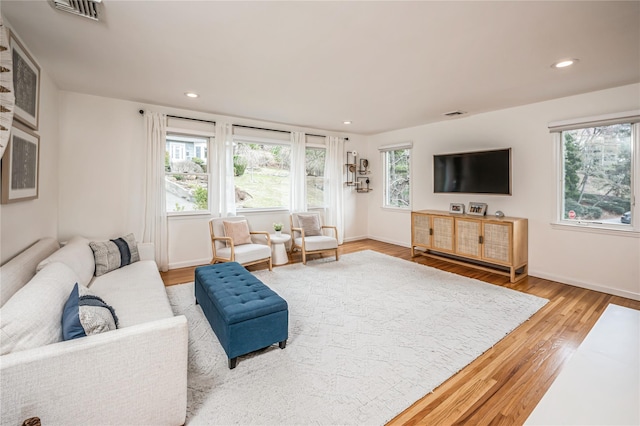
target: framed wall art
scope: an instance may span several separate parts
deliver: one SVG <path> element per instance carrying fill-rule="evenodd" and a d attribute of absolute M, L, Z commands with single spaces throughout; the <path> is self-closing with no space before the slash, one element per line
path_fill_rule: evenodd
<path fill-rule="evenodd" d="M 1 202 L 3 204 L 34 199 L 38 199 L 39 165 L 40 137 L 27 127 L 14 121 L 6 150 L 1 162 L 2 174 L 2 187 Z"/>
<path fill-rule="evenodd" d="M 487 204 L 485 203 L 471 202 L 469 204 L 468 215 L 474 215 L 483 216 L 486 214 L 487 208 Z"/>
<path fill-rule="evenodd" d="M 460 214 L 464 214 L 465 210 L 465 205 L 462 203 L 450 203 L 450 207 L 449 212 L 451 213 Z"/>
<path fill-rule="evenodd" d="M 40 67 L 26 50 L 14 33 L 9 31 L 9 44 L 11 51 L 13 71 L 13 84 L 15 96 L 14 118 L 20 121 L 29 127 L 34 130 L 38 130 L 39 114 L 40 72 Z"/>

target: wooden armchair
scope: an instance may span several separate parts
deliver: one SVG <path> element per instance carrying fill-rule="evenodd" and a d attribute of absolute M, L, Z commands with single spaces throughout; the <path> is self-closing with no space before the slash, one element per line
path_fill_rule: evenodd
<path fill-rule="evenodd" d="M 268 265 L 270 272 L 272 269 L 272 258 L 271 241 L 269 233 L 264 231 L 251 231 L 248 222 L 244 216 L 235 216 L 234 217 L 218 218 L 214 218 L 209 221 L 209 225 L 213 256 L 210 264 L 234 261 L 246 266 L 268 261 Z M 264 236 L 261 244 L 254 241 L 255 236 Z"/>
<path fill-rule="evenodd" d="M 307 255 L 310 254 L 326 252 L 334 252 L 336 260 L 339 261 L 338 246 L 338 232 L 335 226 L 322 225 L 322 221 L 321 216 L 317 213 L 312 213 L 307 212 L 303 213 L 292 213 L 290 216 L 290 221 L 292 236 L 291 253 L 299 249 L 302 253 L 303 264 L 306 264 Z M 333 230 L 333 236 L 325 235 L 324 230 Z"/>

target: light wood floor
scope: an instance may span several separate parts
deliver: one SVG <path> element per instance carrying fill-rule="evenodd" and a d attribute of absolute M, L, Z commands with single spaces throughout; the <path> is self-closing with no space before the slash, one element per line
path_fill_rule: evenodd
<path fill-rule="evenodd" d="M 372 240 L 364 240 L 343 244 L 339 253 L 344 254 L 370 249 L 386 254 L 549 299 L 549 303 L 522 325 L 458 373 L 389 422 L 389 425 L 449 425 L 462 424 L 485 425 L 519 425 L 524 423 L 553 381 L 581 343 L 609 303 L 640 310 L 640 302 L 533 277 L 528 277 L 512 285 L 506 277 L 420 256 L 411 259 L 410 249 Z M 182 268 L 162 274 L 165 284 L 170 285 L 193 281 L 194 268 Z M 297 253 L 289 260 L 301 263 L 301 255 Z M 265 269 L 259 265 L 253 265 L 248 270 Z"/>

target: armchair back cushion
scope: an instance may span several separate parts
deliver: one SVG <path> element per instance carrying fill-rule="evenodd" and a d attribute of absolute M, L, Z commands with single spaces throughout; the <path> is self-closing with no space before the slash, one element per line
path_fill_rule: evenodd
<path fill-rule="evenodd" d="M 224 235 L 231 238 L 235 246 L 246 244 L 251 244 L 252 242 L 248 224 L 247 220 L 233 221 L 227 221 L 223 221 L 224 231 Z"/>
<path fill-rule="evenodd" d="M 322 235 L 321 228 L 320 220 L 318 214 L 298 214 L 297 216 L 300 227 L 303 229 L 305 236 L 318 236 Z"/>

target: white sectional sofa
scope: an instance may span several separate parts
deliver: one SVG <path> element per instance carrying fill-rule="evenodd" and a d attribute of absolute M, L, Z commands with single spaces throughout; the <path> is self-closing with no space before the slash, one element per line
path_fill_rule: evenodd
<path fill-rule="evenodd" d="M 42 239 L 0 268 L 0 421 L 2 425 L 21 425 L 26 418 L 38 417 L 44 425 L 181 425 L 185 423 L 187 394 L 188 330 L 185 316 L 174 316 L 162 281 L 153 258 L 153 245 L 137 244 L 141 260 L 97 277 L 93 276 L 95 268 L 93 252 L 85 238 L 74 238 L 61 249 L 54 239 Z M 119 329 L 64 341 L 62 337 L 62 312 L 75 283 L 88 287 L 89 291 L 113 307 L 119 320 Z"/>

